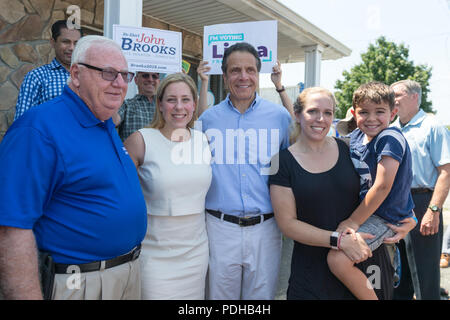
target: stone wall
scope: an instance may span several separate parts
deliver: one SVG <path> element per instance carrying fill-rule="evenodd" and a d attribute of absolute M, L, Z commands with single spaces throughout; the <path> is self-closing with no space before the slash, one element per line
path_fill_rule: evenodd
<path fill-rule="evenodd" d="M 88 25 L 94 27 L 102 28 L 103 22 L 103 0 L 73 0 L 69 2 L 58 0 L 0 0 L 0 141 L 13 120 L 15 111 L 15 105 L 22 81 L 28 71 L 49 62 L 55 57 L 49 42 L 51 35 L 51 26 L 55 21 L 67 18 L 66 12 L 69 5 L 77 5 L 82 10 L 80 15 L 82 25 Z"/>
<path fill-rule="evenodd" d="M 86 34 L 101 33 L 103 29 L 104 1 L 100 0 L 0 0 L 0 142 L 14 118 L 15 106 L 21 83 L 26 73 L 37 67 L 48 63 L 55 57 L 49 41 L 51 37 L 51 26 L 55 21 L 68 18 L 67 9 L 70 5 L 77 5 L 80 9 L 81 24 Z M 202 37 L 162 22 L 158 20 L 144 15 L 142 25 L 146 27 L 183 32 L 183 53 L 194 59 L 201 59 L 202 53 Z"/>

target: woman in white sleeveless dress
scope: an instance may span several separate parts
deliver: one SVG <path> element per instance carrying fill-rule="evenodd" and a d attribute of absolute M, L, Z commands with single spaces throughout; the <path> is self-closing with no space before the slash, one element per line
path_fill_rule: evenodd
<path fill-rule="evenodd" d="M 198 98 L 195 84 L 189 76 L 181 73 L 168 75 L 160 84 L 156 94 L 156 108 L 155 117 L 150 126 L 133 133 L 125 142 L 125 146 L 136 166 L 147 206 L 148 220 L 147 234 L 142 244 L 141 259 L 142 299 L 205 299 L 205 281 L 208 264 L 209 250 L 205 222 L 205 197 L 211 182 L 211 155 L 206 136 L 202 132 L 192 129 Z"/>

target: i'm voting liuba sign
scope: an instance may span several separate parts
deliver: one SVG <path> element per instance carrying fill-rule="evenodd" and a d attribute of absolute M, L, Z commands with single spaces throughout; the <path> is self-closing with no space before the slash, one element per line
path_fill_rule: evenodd
<path fill-rule="evenodd" d="M 117 25 L 113 25 L 113 40 L 120 45 L 121 49 L 127 60 L 128 64 L 128 69 L 133 72 L 137 71 L 167 73 L 181 72 L 182 62 L 182 34 L 179 32 L 141 27 L 136 27 Z"/>
<path fill-rule="evenodd" d="M 225 49 L 238 42 L 247 42 L 255 47 L 261 60 L 261 73 L 272 73 L 272 67 L 276 64 L 277 58 L 277 21 L 261 21 L 213 25 L 204 27 L 203 50 L 203 59 L 209 62 L 210 70 L 209 74 L 222 74 L 221 66 L 223 56 Z"/>

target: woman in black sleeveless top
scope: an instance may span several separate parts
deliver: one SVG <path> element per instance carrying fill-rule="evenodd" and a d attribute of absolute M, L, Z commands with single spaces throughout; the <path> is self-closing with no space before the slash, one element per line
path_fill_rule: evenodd
<path fill-rule="evenodd" d="M 279 161 L 279 168 L 277 173 L 269 177 L 271 197 L 276 219 L 283 234 L 294 240 L 291 268 L 287 299 L 355 299 L 350 292 L 330 271 L 327 264 L 327 255 L 330 248 L 330 237 L 340 222 L 348 217 L 359 204 L 359 178 L 350 160 L 348 146 L 343 141 L 327 136 L 334 115 L 335 103 L 334 97 L 328 90 L 321 88 L 308 88 L 302 92 L 294 105 L 296 117 L 296 129 L 291 140 L 296 141 L 289 148 L 280 152 L 272 161 Z M 362 262 L 357 265 L 368 277 L 377 294 L 379 299 L 391 299 L 393 290 L 392 280 L 393 272 L 387 249 L 383 246 L 371 253 L 360 234 L 344 234 L 336 245 L 356 262 Z"/>

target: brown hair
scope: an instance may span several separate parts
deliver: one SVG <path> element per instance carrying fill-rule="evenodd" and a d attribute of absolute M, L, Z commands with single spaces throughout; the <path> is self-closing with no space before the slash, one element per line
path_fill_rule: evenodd
<path fill-rule="evenodd" d="M 294 111 L 296 114 L 300 114 L 303 110 L 307 102 L 309 97 L 313 94 L 320 93 L 325 95 L 332 101 L 333 107 L 333 112 L 335 111 L 336 105 L 336 101 L 334 95 L 328 90 L 324 88 L 320 87 L 311 87 L 302 91 L 298 96 L 296 100 L 293 105 Z M 290 143 L 294 143 L 300 134 L 301 129 L 299 124 L 296 121 L 293 126 L 293 129 L 290 136 Z"/>
<path fill-rule="evenodd" d="M 394 92 L 390 87 L 383 83 L 374 81 L 362 85 L 354 92 L 353 97 L 352 104 L 354 109 L 362 106 L 360 105 L 366 102 L 372 102 L 376 104 L 387 103 L 392 111 L 395 105 L 395 96 Z"/>
<path fill-rule="evenodd" d="M 193 97 L 195 105 L 195 108 L 192 119 L 190 121 L 187 126 L 190 128 L 193 128 L 196 117 L 196 111 L 198 104 L 198 98 L 197 89 L 194 80 L 190 76 L 183 73 L 175 73 L 167 76 L 161 81 L 158 87 L 155 98 L 156 100 L 156 106 L 155 115 L 152 122 L 150 123 L 149 127 L 152 128 L 160 129 L 164 127 L 165 123 L 162 113 L 160 109 L 160 105 L 164 95 L 166 89 L 170 84 L 178 82 L 182 82 L 188 85 Z"/>

